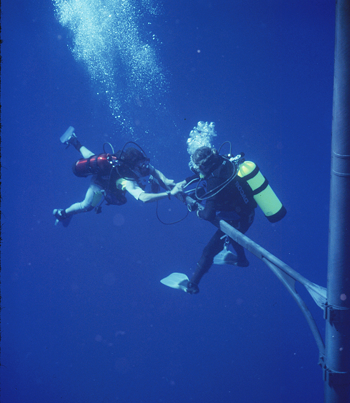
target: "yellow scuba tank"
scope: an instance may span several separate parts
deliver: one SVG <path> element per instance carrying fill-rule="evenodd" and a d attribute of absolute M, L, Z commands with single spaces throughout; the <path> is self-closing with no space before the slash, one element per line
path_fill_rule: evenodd
<path fill-rule="evenodd" d="M 247 182 L 253 192 L 253 197 L 269 221 L 273 223 L 282 219 L 286 214 L 286 210 L 270 186 L 267 179 L 262 174 L 256 164 L 250 161 L 244 161 L 239 167 L 237 174 L 240 178 L 244 178 Z"/>

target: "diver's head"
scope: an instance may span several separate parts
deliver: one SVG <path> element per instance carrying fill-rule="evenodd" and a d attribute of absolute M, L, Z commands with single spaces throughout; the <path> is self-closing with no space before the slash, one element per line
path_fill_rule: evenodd
<path fill-rule="evenodd" d="M 149 175 L 152 173 L 153 169 L 152 165 L 150 164 L 150 160 L 147 158 L 145 158 L 141 160 L 134 166 L 133 170 L 136 174 L 137 176 L 144 177 Z"/>
<path fill-rule="evenodd" d="M 195 151 L 191 157 L 192 161 L 193 167 L 202 177 L 206 176 L 212 172 L 217 166 L 220 160 L 220 157 L 216 149 L 205 146 L 201 146 Z"/>
<path fill-rule="evenodd" d="M 122 166 L 119 170 L 122 176 L 130 176 L 135 177 L 133 176 L 141 177 L 149 175 L 151 170 L 150 159 L 146 157 L 146 155 L 139 150 L 133 147 L 129 147 L 122 151 L 118 151 L 117 156 L 118 160 L 122 162 Z"/>

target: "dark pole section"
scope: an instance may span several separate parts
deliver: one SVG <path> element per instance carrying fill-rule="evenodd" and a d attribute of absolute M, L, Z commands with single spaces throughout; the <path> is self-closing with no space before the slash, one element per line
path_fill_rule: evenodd
<path fill-rule="evenodd" d="M 325 398 L 325 403 L 350 403 L 350 397 L 350 0 L 337 0 L 336 11 L 335 54 L 333 108 L 331 181 L 330 202 L 329 247 L 327 284 L 328 300 L 325 309 L 326 329 L 324 366 Z"/>

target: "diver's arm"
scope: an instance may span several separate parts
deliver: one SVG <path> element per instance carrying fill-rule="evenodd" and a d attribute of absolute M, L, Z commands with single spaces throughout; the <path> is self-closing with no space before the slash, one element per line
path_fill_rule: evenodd
<path fill-rule="evenodd" d="M 176 185 L 176 187 L 175 185 L 171 191 L 170 191 L 159 193 L 149 193 L 143 192 L 139 195 L 138 200 L 140 200 L 145 203 L 154 202 L 165 198 L 169 198 L 169 200 L 171 196 L 174 196 L 179 193 L 182 192 L 182 186 Z"/>
<path fill-rule="evenodd" d="M 154 168 L 154 170 L 152 173 L 153 176 L 158 180 L 160 185 L 165 189 L 171 190 L 170 189 L 174 188 L 175 184 L 174 180 L 166 178 L 164 174 L 160 171 Z"/>
<path fill-rule="evenodd" d="M 213 197 L 209 197 L 206 201 L 205 208 L 201 210 L 197 210 L 197 216 L 201 219 L 212 221 L 216 216 L 216 205 L 217 207 L 216 199 L 216 195 L 211 196 Z M 207 193 L 208 193 L 212 190 L 217 188 L 222 182 L 219 178 L 208 178 L 207 183 Z"/>
<path fill-rule="evenodd" d="M 201 219 L 211 221 L 215 218 L 216 214 L 215 202 L 216 201 L 208 199 L 205 205 L 205 208 L 201 210 L 197 210 L 197 216 Z"/>
<path fill-rule="evenodd" d="M 166 192 L 158 193 L 148 193 L 144 192 L 140 194 L 139 199 L 141 201 L 145 203 L 153 202 L 169 197 L 170 191 Z"/>

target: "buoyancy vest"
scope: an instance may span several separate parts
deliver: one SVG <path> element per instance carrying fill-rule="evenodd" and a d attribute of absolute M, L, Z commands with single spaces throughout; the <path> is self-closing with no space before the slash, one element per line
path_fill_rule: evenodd
<path fill-rule="evenodd" d="M 249 215 L 257 206 L 257 204 L 253 197 L 252 190 L 243 178 L 238 177 L 236 169 L 232 161 L 225 157 L 220 157 L 219 164 L 220 164 L 211 174 L 207 175 L 205 180 L 207 184 L 207 191 L 205 199 L 214 201 L 216 211 L 234 211 L 241 215 Z"/>
<path fill-rule="evenodd" d="M 116 155 L 103 153 L 98 155 L 94 155 L 88 158 L 79 159 L 73 166 L 73 173 L 79 177 L 86 177 L 90 175 L 97 175 L 96 181 L 105 189 L 105 200 L 107 204 L 118 205 L 124 205 L 127 201 L 124 190 L 117 188 L 116 182 L 120 176 L 118 174 L 114 166 L 117 160 Z"/>

